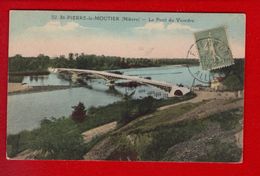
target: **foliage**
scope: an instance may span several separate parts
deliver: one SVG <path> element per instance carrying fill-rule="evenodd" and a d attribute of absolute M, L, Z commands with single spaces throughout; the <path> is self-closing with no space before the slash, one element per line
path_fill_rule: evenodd
<path fill-rule="evenodd" d="M 219 69 L 217 69 L 211 72 L 213 72 L 223 74 L 225 75 L 225 79 L 223 80 L 223 84 L 226 88 L 228 90 L 232 91 L 239 90 L 243 89 L 244 83 L 244 59 L 236 59 L 235 58 L 234 63 L 232 66 L 226 67 Z"/>
<path fill-rule="evenodd" d="M 154 116 L 136 123 L 130 126 L 130 128 L 123 131 L 124 133 L 131 134 L 131 136 L 138 135 L 139 137 L 144 135 L 145 136 L 152 139 L 148 144 L 146 139 L 145 144 L 138 144 L 142 146 L 142 149 L 136 147 L 141 160 L 157 161 L 164 160 L 166 152 L 173 146 L 180 143 L 188 141 L 194 136 L 204 132 L 208 129 L 208 125 L 212 125 L 212 122 L 217 125 L 219 124 L 222 130 L 227 131 L 234 130 L 238 130 L 242 126 L 238 123 L 242 116 L 241 110 L 237 109 L 226 111 L 221 113 L 215 114 L 204 119 L 199 119 L 187 120 L 172 124 L 173 121 L 175 121 L 175 115 L 180 116 L 185 111 L 190 108 L 195 108 L 192 106 L 187 104 L 177 106 L 170 111 L 168 109 L 166 113 L 158 112 L 154 113 Z M 206 148 L 208 154 L 203 157 L 197 159 L 200 161 L 239 161 L 241 154 L 241 149 L 238 148 L 234 142 L 225 143 L 221 142 L 215 142 L 215 143 L 207 145 L 208 149 Z M 188 107 L 183 109 L 182 107 Z"/>
<path fill-rule="evenodd" d="M 21 83 L 23 81 L 24 77 L 22 76 L 10 76 L 9 74 L 8 78 L 8 82 L 11 83 Z"/>
<path fill-rule="evenodd" d="M 137 160 L 138 158 L 138 154 L 135 149 L 135 147 L 132 143 L 130 138 L 131 137 L 124 134 L 119 134 L 121 135 L 113 136 L 112 138 L 112 142 L 113 140 L 116 146 L 116 150 L 106 159 L 109 160 L 121 160 L 126 161 Z"/>
<path fill-rule="evenodd" d="M 75 122 L 83 122 L 85 120 L 86 116 L 86 111 L 85 107 L 83 103 L 79 102 L 77 106 L 73 106 L 72 109 L 73 107 L 73 111 L 71 117 Z"/>
<path fill-rule="evenodd" d="M 151 96 L 143 98 L 142 100 L 135 100 L 127 98 L 124 103 L 124 104 L 121 105 L 121 117 L 119 121 L 120 125 L 124 125 L 135 119 L 139 117 L 150 113 L 155 111 L 158 107 L 164 106 L 169 104 L 173 104 L 179 102 L 190 99 L 196 96 L 194 93 L 190 93 L 186 95 L 181 97 L 175 97 L 163 100 L 159 100 L 155 99 L 152 97 Z"/>
<path fill-rule="evenodd" d="M 78 128 L 79 128 L 81 132 L 100 126 L 113 121 L 117 121 L 120 119 L 123 105 L 124 104 L 120 101 L 121 102 L 116 102 L 108 105 L 106 106 L 94 107 L 90 107 L 88 110 L 88 118 L 85 119 L 82 123 L 78 123 Z"/>
<path fill-rule="evenodd" d="M 235 61 L 235 63 L 231 68 L 233 74 L 236 75 L 239 80 L 239 81 L 242 85 L 244 82 L 244 72 L 245 60 L 243 59 L 235 59 L 234 63 Z"/>
<path fill-rule="evenodd" d="M 128 98 L 125 102 L 121 112 L 121 118 L 119 122 L 122 125 L 124 125 L 137 118 L 141 116 L 155 111 L 156 109 L 156 99 L 154 99 L 154 98 L 150 96 L 145 98 L 141 100 L 128 100 Z"/>
<path fill-rule="evenodd" d="M 165 105 L 177 103 L 195 97 L 195 94 L 189 94 L 182 97 L 175 97 L 164 100 L 158 100 L 151 98 L 147 98 L 140 100 L 129 99 L 125 101 L 121 101 L 110 104 L 105 106 L 95 107 L 90 107 L 88 110 L 88 118 L 86 118 L 83 122 L 78 124 L 79 128 L 82 132 L 113 121 L 118 121 L 120 126 L 124 125 L 132 120 L 137 118 L 140 116 L 144 115 L 143 113 L 137 114 L 138 112 L 138 107 L 140 111 L 145 111 L 145 107 L 144 110 L 140 110 L 144 103 L 146 107 L 147 114 L 149 110 L 151 112 L 152 112 L 157 108 Z M 127 115 L 131 115 L 130 119 L 125 121 L 123 120 Z M 146 103 L 150 101 L 153 102 L 152 104 L 148 103 Z"/>
<path fill-rule="evenodd" d="M 222 142 L 219 140 L 215 140 L 210 144 L 208 144 L 213 146 L 208 150 L 206 155 L 199 158 L 198 159 L 197 161 L 218 162 L 237 162 L 240 160 L 242 152 L 242 149 L 238 147 L 235 143 L 226 142 Z"/>
<path fill-rule="evenodd" d="M 38 71 L 36 72 L 42 71 L 46 71 L 48 67 L 63 68 L 91 69 L 98 70 L 106 70 L 127 68 L 150 67 L 154 67 L 166 65 L 177 65 L 181 64 L 198 65 L 198 60 L 194 59 L 188 59 L 190 60 L 184 59 L 158 59 L 136 58 L 128 58 L 112 56 L 108 56 L 100 55 L 102 56 L 93 55 L 89 55 L 82 53 L 81 54 L 75 53 L 69 53 L 68 58 L 64 55 L 50 59 L 49 57 L 42 54 L 36 57 L 24 57 L 21 55 L 16 55 L 9 58 L 9 72 L 21 72 Z"/>
<path fill-rule="evenodd" d="M 25 131 L 15 134 L 8 135 L 7 140 L 8 151 L 7 152 L 9 157 L 13 157 L 19 153 L 29 148 L 39 149 L 43 147 L 45 152 L 54 147 L 52 151 L 56 152 L 47 156 L 39 156 L 40 159 L 60 159 L 65 158 L 74 159 L 81 158 L 85 154 L 82 150 L 86 151 L 90 148 L 96 143 L 98 139 L 95 140 L 95 142 L 84 145 L 81 142 L 81 133 L 85 131 L 110 122 L 115 121 L 121 121 L 123 112 L 127 109 L 133 114 L 135 114 L 135 118 L 154 111 L 158 107 L 164 105 L 176 103 L 184 100 L 192 98 L 194 96 L 187 96 L 187 98 L 178 97 L 172 98 L 168 100 L 156 100 L 150 97 L 148 97 L 143 100 L 136 100 L 130 99 L 127 101 L 122 101 L 113 103 L 106 106 L 100 107 L 90 107 L 88 110 L 88 117 L 81 123 L 76 123 L 70 118 L 51 119 L 46 119 L 42 120 L 40 127 L 34 130 L 30 131 Z M 66 146 L 74 145 L 73 144 L 81 146 L 83 145 L 83 147 L 73 148 L 74 154 L 72 155 L 73 151 L 66 149 Z M 65 145 L 60 150 L 60 154 L 56 146 Z M 69 139 L 75 135 L 76 136 L 75 141 Z M 72 134 L 68 132 L 71 130 Z"/>
<path fill-rule="evenodd" d="M 56 57 L 50 60 L 50 66 L 56 68 L 76 68 L 76 61 L 72 59 L 67 59 L 64 55 L 60 55 L 62 56 Z"/>
<path fill-rule="evenodd" d="M 69 119 L 62 118 L 58 119 L 53 118 L 51 119 L 46 119 L 41 122 L 40 128 L 33 131 L 37 137 L 33 139 L 29 145 L 29 148 L 34 150 L 41 151 L 41 154 L 37 156 L 39 160 L 40 159 L 82 159 L 83 154 L 85 149 L 82 136 L 75 123 Z"/>
<path fill-rule="evenodd" d="M 9 72 L 21 72 L 38 71 L 46 71 L 49 66 L 50 59 L 49 56 L 46 56 L 42 54 L 38 55 L 40 56 L 34 57 L 24 57 L 20 55 L 16 55 L 12 57 L 9 58 L 8 62 L 9 62 L 8 66 Z"/>
<path fill-rule="evenodd" d="M 156 110 L 156 99 L 152 98 L 154 97 L 148 96 L 150 97 L 146 97 L 139 103 L 138 103 L 137 107 L 138 105 L 138 115 L 144 115 L 152 112 Z"/>
<path fill-rule="evenodd" d="M 239 90 L 243 89 L 243 82 L 242 84 L 236 75 L 229 75 L 224 79 L 223 83 L 226 87 L 227 90 L 232 90 L 230 91 Z"/>
<path fill-rule="evenodd" d="M 10 157 L 14 157 L 19 153 L 27 149 L 31 149 L 38 152 L 35 157 L 38 159 L 82 159 L 82 157 L 85 152 L 87 146 L 83 142 L 83 138 L 75 122 L 70 119 L 66 118 L 61 118 L 57 119 L 53 118 L 51 119 L 43 119 L 41 122 L 40 128 L 35 129 L 31 131 L 24 131 L 17 134 L 8 135 L 7 140 L 8 147 L 7 154 Z"/>
<path fill-rule="evenodd" d="M 174 145 L 187 140 L 189 139 L 196 134 L 197 134 L 202 131 L 205 127 L 203 124 L 197 121 L 193 120 L 194 121 L 186 121 L 182 122 L 169 126 L 163 126 L 159 128 L 157 128 L 152 134 L 153 141 L 147 146 L 146 151 L 142 156 L 141 155 L 142 160 L 153 160 L 155 161 L 164 159 L 163 158 L 165 153 L 167 152 L 168 148 L 172 147 Z"/>
<path fill-rule="evenodd" d="M 239 109 L 232 109 L 234 110 L 226 111 L 221 113 L 215 114 L 209 117 L 209 121 L 210 120 L 214 122 L 218 122 L 223 130 L 231 130 L 235 128 L 239 125 L 239 120 L 241 120 L 242 116 L 242 114 L 237 110 Z"/>
<path fill-rule="evenodd" d="M 7 140 L 8 147 L 7 148 L 7 154 L 9 157 L 13 157 L 17 154 L 27 149 L 29 147 L 28 143 L 29 145 L 28 141 L 30 141 L 34 138 L 34 134 L 28 131 L 23 131 L 18 134 L 14 134 L 8 135 Z"/>

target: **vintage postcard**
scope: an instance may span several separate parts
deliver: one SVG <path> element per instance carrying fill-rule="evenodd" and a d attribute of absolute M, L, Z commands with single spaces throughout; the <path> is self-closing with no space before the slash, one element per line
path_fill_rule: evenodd
<path fill-rule="evenodd" d="M 241 13 L 170 13 L 61 11 L 11 10 L 10 15 L 8 75 L 7 155 L 7 159 L 15 160 L 98 160 L 188 162 L 243 162 L 244 77 L 245 47 L 245 15 Z"/>

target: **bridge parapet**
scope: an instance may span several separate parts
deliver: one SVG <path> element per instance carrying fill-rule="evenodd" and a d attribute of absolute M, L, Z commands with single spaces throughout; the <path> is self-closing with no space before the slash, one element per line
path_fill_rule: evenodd
<path fill-rule="evenodd" d="M 56 72 L 68 71 L 74 74 L 79 74 L 83 75 L 86 74 L 90 74 L 95 75 L 110 82 L 113 81 L 120 79 L 129 80 L 141 83 L 141 84 L 145 84 L 154 86 L 164 90 L 167 92 L 168 92 L 168 97 L 181 96 L 186 94 L 190 92 L 190 89 L 186 87 L 173 84 L 161 81 L 147 79 L 138 77 L 139 76 L 134 76 L 124 75 L 106 72 L 104 71 L 88 70 L 78 69 L 58 68 L 50 68 L 49 71 Z"/>

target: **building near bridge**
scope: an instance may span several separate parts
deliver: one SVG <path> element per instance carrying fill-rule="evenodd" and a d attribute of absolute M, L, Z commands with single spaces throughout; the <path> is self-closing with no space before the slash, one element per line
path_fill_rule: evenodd
<path fill-rule="evenodd" d="M 225 87 L 222 82 L 223 81 L 223 77 L 217 77 L 213 79 L 210 83 L 210 88 L 216 91 L 224 90 L 225 88 Z"/>

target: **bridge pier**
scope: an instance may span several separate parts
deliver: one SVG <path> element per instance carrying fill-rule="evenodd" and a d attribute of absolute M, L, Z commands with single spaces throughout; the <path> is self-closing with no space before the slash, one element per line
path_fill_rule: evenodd
<path fill-rule="evenodd" d="M 141 83 L 141 84 L 145 84 L 154 86 L 160 88 L 164 90 L 170 93 L 168 93 L 168 97 L 181 96 L 186 94 L 190 92 L 190 89 L 181 85 L 176 85 L 169 83 L 168 83 L 161 81 L 152 80 L 143 78 L 136 76 L 123 75 L 119 74 L 111 73 L 103 71 L 89 70 L 77 69 L 57 68 L 52 70 L 59 72 L 65 71 L 70 72 L 74 75 L 72 75 L 72 80 L 74 80 L 78 78 L 78 77 L 77 73 L 82 74 L 91 74 L 101 78 L 107 80 L 107 84 L 106 85 L 110 88 L 115 88 L 115 80 L 121 79 L 125 80 L 129 80 Z"/>
<path fill-rule="evenodd" d="M 110 89 L 115 89 L 115 81 L 113 80 L 109 80 L 107 84 L 106 84 L 109 88 Z"/>

